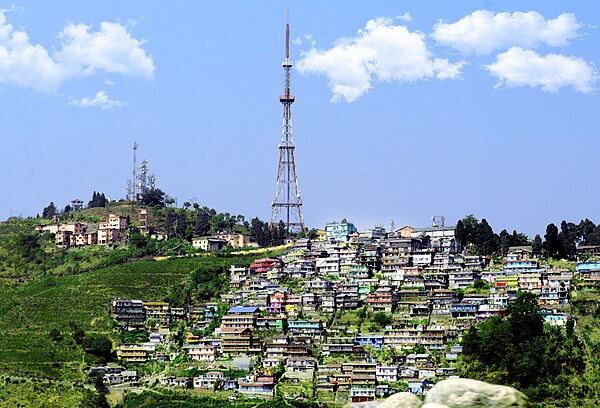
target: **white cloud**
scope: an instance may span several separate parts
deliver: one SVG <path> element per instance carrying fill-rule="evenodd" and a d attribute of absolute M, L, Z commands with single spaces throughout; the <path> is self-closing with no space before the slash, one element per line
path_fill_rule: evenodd
<path fill-rule="evenodd" d="M 412 17 L 409 12 L 405 12 L 403 15 L 399 16 L 396 17 L 397 20 L 405 22 L 410 22 L 412 21 Z"/>
<path fill-rule="evenodd" d="M 573 14 L 563 13 L 556 18 L 546 20 L 542 15 L 535 11 L 507 13 L 507 12 L 494 13 L 484 10 L 478 10 L 451 24 L 441 22 L 437 23 L 431 36 L 439 43 L 453 48 L 464 54 L 473 54 L 486 55 L 498 50 L 505 50 L 513 46 L 518 46 L 524 48 L 535 48 L 541 45 L 554 46 L 566 46 L 570 41 L 578 36 L 577 31 L 581 26 Z"/>
<path fill-rule="evenodd" d="M 58 37 L 62 40 L 62 49 L 55 55 L 56 59 L 76 72 L 85 75 L 92 75 L 97 70 L 102 70 L 107 72 L 133 76 L 152 78 L 155 68 L 152 60 L 141 47 L 143 42 L 133 38 L 124 26 L 116 23 L 102 22 L 98 32 L 90 32 L 91 27 L 83 24 L 68 24 Z"/>
<path fill-rule="evenodd" d="M 588 93 L 594 91 L 594 84 L 597 79 L 597 73 L 594 68 L 583 59 L 557 54 L 550 54 L 542 56 L 531 50 L 524 50 L 518 47 L 513 47 L 506 52 L 498 55 L 495 63 L 484 67 L 501 81 L 496 86 L 497 88 L 503 85 L 510 87 L 541 87 L 544 91 L 555 92 L 561 87 L 572 86 L 577 92 Z"/>
<path fill-rule="evenodd" d="M 405 26 L 393 24 L 394 19 L 386 18 L 379 18 L 368 21 L 364 29 L 358 31 L 356 37 L 340 39 L 330 50 L 320 50 L 313 48 L 304 54 L 298 65 L 298 70 L 302 73 L 325 75 L 328 79 L 329 86 L 333 93 L 332 101 L 336 102 L 343 99 L 350 103 L 369 91 L 374 81 L 381 81 L 402 83 L 433 78 L 440 79 L 457 79 L 465 62 L 451 63 L 445 59 L 433 58 L 427 47 L 424 34 L 417 32 L 410 32 Z"/>
<path fill-rule="evenodd" d="M 8 83 L 27 88 L 31 88 L 40 91 L 55 91 L 69 75 L 65 67 L 53 60 L 45 48 L 39 45 L 32 45 L 26 32 L 19 30 L 15 30 L 11 24 L 7 23 L 4 12 L 0 10 L 0 83 Z"/>
<path fill-rule="evenodd" d="M 93 33 L 89 26 L 68 24 L 59 35 L 62 47 L 51 55 L 47 49 L 40 45 L 32 44 L 27 33 L 19 29 L 15 29 L 7 22 L 4 11 L 0 11 L 0 83 L 11 84 L 40 91 L 49 92 L 55 91 L 66 81 L 74 77 L 89 76 L 99 71 L 131 76 L 151 78 L 155 69 L 153 61 L 142 48 L 143 42 L 132 37 L 124 26 L 114 23 L 102 22 L 99 31 Z"/>
<path fill-rule="evenodd" d="M 111 100 L 107 94 L 103 91 L 99 91 L 94 98 L 87 97 L 77 100 L 70 101 L 72 105 L 80 107 L 98 107 L 102 110 L 112 109 L 124 106 L 123 102 L 115 100 Z"/>

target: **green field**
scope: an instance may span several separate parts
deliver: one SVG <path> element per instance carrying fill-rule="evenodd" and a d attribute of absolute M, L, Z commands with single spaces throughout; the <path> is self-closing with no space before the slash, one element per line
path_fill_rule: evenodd
<path fill-rule="evenodd" d="M 190 272 L 199 268 L 206 269 L 226 267 L 231 264 L 249 262 L 250 257 L 224 258 L 212 256 L 208 257 L 182 258 L 157 261 L 138 261 L 70 276 L 53 276 L 26 283 L 16 288 L 0 290 L 0 331 L 3 335 L 0 344 L 0 372 L 25 377 L 56 378 L 78 381 L 84 380 L 83 370 L 89 357 L 71 340 L 69 322 L 75 322 L 88 333 L 113 334 L 109 310 L 111 300 L 117 297 L 127 297 L 146 300 L 155 300 L 178 294 L 189 282 Z M 49 335 L 49 331 L 55 328 L 64 334 L 64 341 L 54 342 Z"/>

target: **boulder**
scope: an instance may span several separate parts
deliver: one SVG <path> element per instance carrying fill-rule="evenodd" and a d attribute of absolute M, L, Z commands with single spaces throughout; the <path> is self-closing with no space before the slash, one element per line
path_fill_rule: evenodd
<path fill-rule="evenodd" d="M 443 406 L 450 408 L 477 408 L 481 407 L 508 408 L 529 408 L 531 405 L 527 397 L 522 393 L 510 387 L 498 385 L 494 385 L 475 380 L 462 378 L 460 379 L 450 379 L 439 382 L 429 391 L 425 399 L 425 403 L 422 408 L 440 408 Z"/>
<path fill-rule="evenodd" d="M 380 403 L 379 408 L 396 408 L 400 407 L 405 408 L 421 408 L 423 402 L 415 395 L 409 392 L 399 392 L 389 397 Z"/>
<path fill-rule="evenodd" d="M 343 408 L 379 408 L 381 403 L 380 401 L 373 401 L 369 402 L 351 403 L 350 403 L 344 406 L 346 407 Z"/>
<path fill-rule="evenodd" d="M 346 405 L 345 408 L 421 408 L 423 403 L 417 396 L 409 392 L 400 392 L 390 396 L 386 400 L 368 402 L 356 403 L 351 403 Z"/>

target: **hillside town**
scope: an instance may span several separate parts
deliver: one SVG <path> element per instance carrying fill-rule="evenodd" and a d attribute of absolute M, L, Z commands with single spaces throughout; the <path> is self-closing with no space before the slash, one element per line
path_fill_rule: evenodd
<path fill-rule="evenodd" d="M 404 227 L 388 233 L 381 226 L 359 232 L 351 222 L 328 223 L 315 239 L 290 239 L 286 253 L 280 257 L 256 259 L 249 267 L 232 266 L 229 271 L 229 290 L 210 302 L 173 307 L 163 299 L 114 299 L 109 309 L 117 328 L 124 333 L 142 334 L 143 341 L 119 344 L 116 352 L 121 365 L 92 367 L 90 377 L 103 376 L 105 384 L 139 383 L 166 388 L 192 388 L 199 391 L 272 398 L 277 395 L 290 399 L 312 399 L 341 403 L 371 401 L 398 391 L 426 394 L 436 381 L 457 377 L 456 362 L 462 351 L 461 336 L 470 327 L 493 316 L 505 316 L 510 302 L 521 292 L 533 292 L 537 297 L 544 320 L 548 325 L 563 326 L 569 317 L 569 301 L 572 290 L 600 286 L 600 263 L 594 259 L 600 247 L 582 245 L 577 249 L 580 260 L 575 270 L 557 267 L 544 262 L 533 253 L 531 246 L 510 247 L 504 259 L 475 255 L 461 245 L 454 226 L 438 224 L 423 228 Z M 137 370 L 152 361 L 164 363 L 154 376 L 137 376 Z M 224 237 L 204 237 L 205 250 L 219 250 L 226 242 Z M 237 237 L 241 246 L 247 246 L 244 238 Z"/>

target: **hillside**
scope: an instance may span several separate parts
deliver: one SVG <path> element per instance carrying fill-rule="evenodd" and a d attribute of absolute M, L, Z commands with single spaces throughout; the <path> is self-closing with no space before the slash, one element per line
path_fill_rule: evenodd
<path fill-rule="evenodd" d="M 70 323 L 74 323 L 86 332 L 113 335 L 109 313 L 110 301 L 117 297 L 152 299 L 182 298 L 184 289 L 201 292 L 207 288 L 193 288 L 188 280 L 191 272 L 199 268 L 217 269 L 226 268 L 232 264 L 249 264 L 253 256 L 242 256 L 225 258 L 213 256 L 192 258 L 182 258 L 158 261 L 138 261 L 70 276 L 45 277 L 18 287 L 0 292 L 0 332 L 4 333 L 0 347 L 0 372 L 25 377 L 58 378 L 79 381 L 84 379 L 82 371 L 88 356 L 72 342 Z M 59 342 L 52 341 L 48 333 L 53 329 L 58 329 L 66 340 Z"/>

